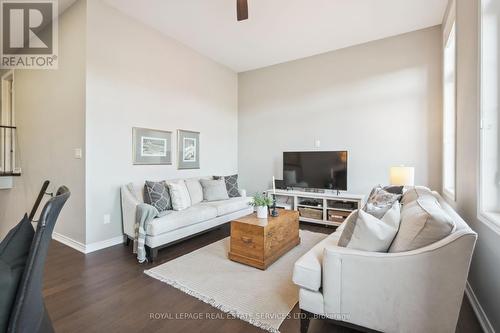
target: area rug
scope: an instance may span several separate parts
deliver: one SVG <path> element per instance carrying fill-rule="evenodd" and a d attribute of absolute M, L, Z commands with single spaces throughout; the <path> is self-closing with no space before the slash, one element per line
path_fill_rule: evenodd
<path fill-rule="evenodd" d="M 264 271 L 231 261 L 227 257 L 229 249 L 229 237 L 216 242 L 161 265 L 145 271 L 147 275 L 162 281 L 232 316 L 248 322 L 258 327 L 274 333 L 279 333 L 279 327 L 298 301 L 298 287 L 291 281 L 294 262 L 315 245 L 327 236 L 323 234 L 300 230 L 301 243 L 279 259 Z"/>

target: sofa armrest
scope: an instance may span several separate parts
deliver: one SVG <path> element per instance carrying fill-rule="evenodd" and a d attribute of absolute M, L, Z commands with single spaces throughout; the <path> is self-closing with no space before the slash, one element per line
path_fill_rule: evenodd
<path fill-rule="evenodd" d="M 426 332 L 438 331 L 451 332 L 455 330 L 474 246 L 477 235 L 466 232 L 453 234 L 438 242 L 418 250 L 400 253 L 377 253 L 360 251 L 337 247 L 329 247 L 324 249 L 323 270 L 323 281 L 324 310 L 326 315 L 342 315 L 351 323 L 385 332 L 399 332 L 403 331 Z"/>
<path fill-rule="evenodd" d="M 244 189 L 238 189 L 239 193 L 241 197 L 246 197 L 247 195 L 247 191 Z"/>
<path fill-rule="evenodd" d="M 135 233 L 136 211 L 137 205 L 141 203 L 130 191 L 127 186 L 121 186 L 121 194 L 122 214 L 123 232 L 129 236 L 134 238 Z"/>

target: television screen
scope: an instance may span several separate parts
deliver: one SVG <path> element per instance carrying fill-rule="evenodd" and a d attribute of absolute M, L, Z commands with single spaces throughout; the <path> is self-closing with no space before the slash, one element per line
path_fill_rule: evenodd
<path fill-rule="evenodd" d="M 283 179 L 286 187 L 291 187 L 340 190 L 347 191 L 347 151 L 314 151 L 310 152 L 283 152 Z"/>

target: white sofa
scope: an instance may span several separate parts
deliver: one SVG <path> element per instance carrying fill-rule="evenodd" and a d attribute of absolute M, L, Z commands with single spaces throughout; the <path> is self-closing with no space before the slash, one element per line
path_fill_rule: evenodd
<path fill-rule="evenodd" d="M 441 206 L 455 222 L 456 229 L 444 239 L 419 249 L 400 253 L 380 253 L 359 251 L 337 246 L 343 225 L 335 232 L 318 244 L 295 263 L 292 281 L 300 287 L 299 296 L 299 305 L 302 312 L 301 332 L 307 332 L 310 318 L 317 315 L 335 320 L 341 324 L 352 325 L 382 332 L 455 332 L 457 322 L 466 284 L 470 263 L 477 235 L 439 195 L 433 192 Z"/>
<path fill-rule="evenodd" d="M 201 202 L 181 211 L 171 211 L 166 215 L 159 218 L 155 218 L 146 228 L 146 237 L 145 244 L 150 256 L 150 260 L 154 260 L 157 255 L 158 250 L 179 241 L 210 230 L 237 218 L 253 213 L 253 207 L 249 206 L 251 198 L 246 196 L 246 190 L 239 189 L 241 197 L 230 198 L 227 200 L 208 202 Z M 144 193 L 144 182 L 136 183 L 131 186 L 125 185 L 121 186 L 121 198 L 122 208 L 123 230 L 124 234 L 130 239 L 134 239 L 135 235 L 134 225 L 136 220 L 136 209 L 137 205 L 144 202 L 143 191 Z M 210 177 L 202 177 L 209 179 Z"/>

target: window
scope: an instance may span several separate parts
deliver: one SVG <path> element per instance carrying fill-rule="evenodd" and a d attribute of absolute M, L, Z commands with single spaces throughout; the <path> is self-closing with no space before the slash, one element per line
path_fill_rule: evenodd
<path fill-rule="evenodd" d="M 500 79 L 499 66 L 499 55 L 500 47 L 499 38 L 500 22 L 499 18 L 500 14 L 500 3 L 496 0 L 483 0 L 481 3 L 481 114 L 480 137 L 480 179 L 479 204 L 480 216 L 500 226 L 500 139 L 499 116 L 499 83 Z"/>
<path fill-rule="evenodd" d="M 455 201 L 455 181 L 456 159 L 456 72 L 456 57 L 455 24 L 453 23 L 449 32 L 445 39 L 444 48 L 443 71 L 443 191 L 446 196 Z"/>

